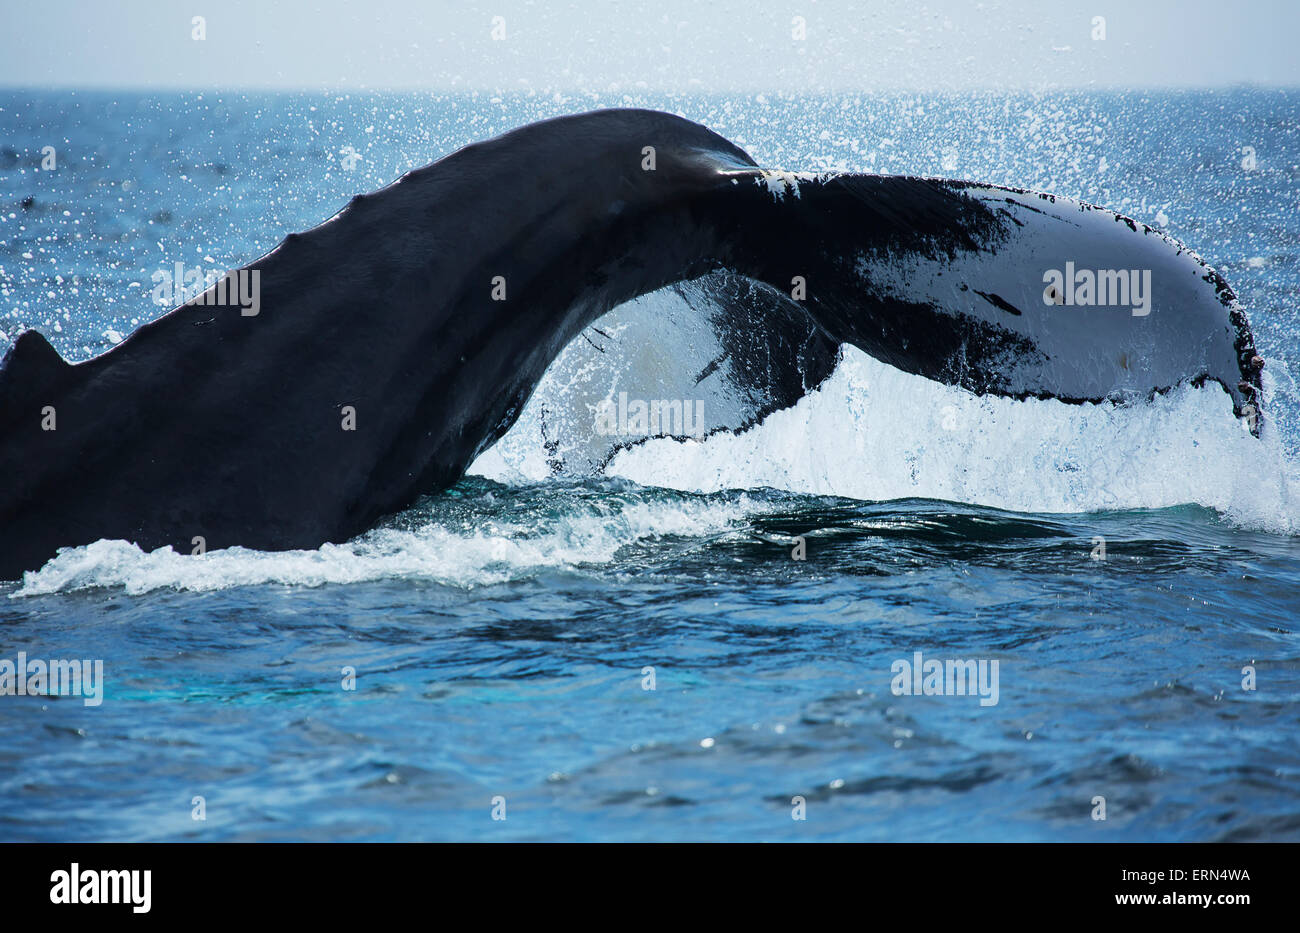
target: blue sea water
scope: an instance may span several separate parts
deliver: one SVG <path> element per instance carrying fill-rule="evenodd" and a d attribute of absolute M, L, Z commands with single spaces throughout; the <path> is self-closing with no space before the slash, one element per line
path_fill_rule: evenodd
<path fill-rule="evenodd" d="M 764 423 L 731 448 L 649 446 L 611 476 L 532 476 L 528 422 L 472 475 L 352 543 L 278 554 L 232 549 L 195 557 L 108 541 L 70 550 L 22 580 L 0 584 L 0 657 L 103 659 L 104 700 L 92 708 L 77 698 L 0 696 L 0 840 L 1300 840 L 1300 503 L 1294 493 L 1300 444 L 1300 392 L 1292 375 L 1300 332 L 1300 91 L 1225 90 L 944 96 L 719 97 L 148 94 L 0 91 L 0 348 L 29 326 L 41 329 L 70 360 L 91 357 L 156 315 L 152 275 L 180 263 L 213 272 L 239 266 L 409 169 L 530 120 L 603 106 L 654 106 L 698 120 L 741 144 L 765 166 L 956 176 L 1066 194 L 1118 210 L 1181 238 L 1228 278 L 1245 305 L 1267 364 L 1267 429 L 1261 442 L 1240 431 L 1221 392 L 1185 389 L 1132 409 L 976 399 L 854 356 L 796 413 Z M 892 665 L 915 657 L 998 661 L 998 698 L 895 695 Z"/>

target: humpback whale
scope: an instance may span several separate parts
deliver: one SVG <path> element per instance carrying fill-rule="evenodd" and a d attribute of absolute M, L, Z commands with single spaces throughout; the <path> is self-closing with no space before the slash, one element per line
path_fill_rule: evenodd
<path fill-rule="evenodd" d="M 831 372 L 839 346 L 850 343 L 892 366 L 977 393 L 1101 403 L 1148 398 L 1183 382 L 1219 384 L 1258 433 L 1262 367 L 1244 311 L 1222 277 L 1185 246 L 1119 213 L 1051 194 L 965 181 L 867 174 L 798 174 L 761 168 L 746 152 L 699 124 L 654 110 L 610 109 L 534 123 L 457 151 L 349 204 L 313 230 L 293 235 L 235 274 L 260 287 L 255 315 L 233 287 L 217 286 L 142 327 L 102 355 L 71 365 L 35 330 L 21 332 L 0 363 L 0 579 L 38 568 L 61 548 L 121 538 L 143 547 L 294 549 L 348 540 L 421 496 L 447 488 L 510 427 L 550 363 L 595 320 L 622 303 L 676 283 L 705 295 L 732 373 L 763 384 L 751 421 L 794 401 Z"/>

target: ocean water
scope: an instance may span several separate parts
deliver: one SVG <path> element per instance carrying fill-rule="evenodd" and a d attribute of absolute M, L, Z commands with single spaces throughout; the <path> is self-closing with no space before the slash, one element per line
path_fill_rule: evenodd
<path fill-rule="evenodd" d="M 332 214 L 349 199 L 466 144 L 535 119 L 602 106 L 656 106 L 706 123 L 771 167 L 957 176 L 1060 193 L 1116 209 L 1179 237 L 1226 275 L 1245 305 L 1266 363 L 1266 432 L 1258 441 L 1240 429 L 1222 391 L 1184 389 L 1126 408 L 980 398 L 899 373 L 852 350 L 822 387 L 743 435 L 654 441 L 615 457 L 602 473 L 553 469 L 545 420 L 590 379 L 577 346 L 554 364 L 516 426 L 462 481 L 351 542 L 304 552 L 215 551 L 201 558 L 107 541 L 69 550 L 21 580 L 0 583 L 0 657 L 102 659 L 103 699 L 0 696 L 0 840 L 1009 840 L 1158 841 L 1300 839 L 1300 492 L 1300 387 L 1300 91 L 1268 90 L 874 97 L 493 96 L 50 93 L 0 90 L 0 346 L 36 326 L 70 359 L 86 359 L 165 310 L 152 301 L 153 273 L 181 264 L 213 272 L 239 266 Z M 894 666 L 921 657 L 997 662 L 997 697 L 897 695 Z M 601 329 L 617 338 L 682 311 L 672 293 L 621 308 Z"/>

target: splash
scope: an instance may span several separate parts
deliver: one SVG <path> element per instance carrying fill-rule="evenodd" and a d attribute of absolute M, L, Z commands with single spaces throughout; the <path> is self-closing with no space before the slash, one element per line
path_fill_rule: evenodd
<path fill-rule="evenodd" d="M 1073 405 L 1058 401 L 980 396 L 897 370 L 847 345 L 833 375 L 791 407 L 774 413 L 748 431 L 718 431 L 702 439 L 658 437 L 602 453 L 591 426 L 592 401 L 623 386 L 653 384 L 697 347 L 700 335 L 680 327 L 668 334 L 663 321 L 690 321 L 680 298 L 663 291 L 624 308 L 606 332 L 614 337 L 603 354 L 577 340 L 553 364 L 512 430 L 472 465 L 469 472 L 507 483 L 536 482 L 556 474 L 578 477 L 601 472 L 647 486 L 702 493 L 768 487 L 801 494 L 838 496 L 871 501 L 922 497 L 1024 512 L 1075 513 L 1196 504 L 1214 509 L 1241 527 L 1293 535 L 1300 527 L 1300 507 L 1292 494 L 1298 466 L 1282 447 L 1283 432 L 1267 421 L 1263 439 L 1255 439 L 1233 415 L 1230 399 L 1217 385 L 1179 387 L 1146 403 Z M 1284 361 L 1273 361 L 1265 384 L 1271 410 L 1291 411 L 1296 388 Z M 640 348 L 645 342 L 637 327 L 656 320 L 659 351 L 631 356 L 619 350 L 621 335 Z"/>
<path fill-rule="evenodd" d="M 591 488 L 489 489 L 470 499 L 436 498 L 405 512 L 395 522 L 342 544 L 325 544 L 314 550 L 267 552 L 235 547 L 195 556 L 164 547 L 148 553 L 124 540 L 102 540 L 86 546 L 65 549 L 38 571 L 28 572 L 11 597 L 37 596 L 97 587 L 120 587 L 131 596 L 163 589 L 206 591 L 266 584 L 309 586 L 400 579 L 471 588 L 523 579 L 548 571 L 572 571 L 607 565 L 625 548 L 670 537 L 708 536 L 725 532 L 765 506 L 742 495 L 699 497 L 630 490 L 621 482 Z"/>

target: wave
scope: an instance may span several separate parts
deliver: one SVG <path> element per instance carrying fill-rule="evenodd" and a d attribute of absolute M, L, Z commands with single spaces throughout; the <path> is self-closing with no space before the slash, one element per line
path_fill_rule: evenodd
<path fill-rule="evenodd" d="M 536 488 L 514 491 L 472 479 L 444 497 L 429 499 L 386 524 L 351 541 L 308 550 L 262 551 L 238 547 L 212 551 L 198 558 L 166 547 L 147 552 L 124 540 L 105 540 L 64 550 L 38 570 L 27 572 L 12 597 L 38 596 L 102 587 L 120 587 L 131 596 L 167 588 L 197 592 L 270 584 L 314 586 L 384 580 L 422 581 L 466 588 L 503 583 L 550 571 L 571 571 L 608 565 L 624 548 L 677 536 L 694 537 L 722 534 L 766 508 L 762 502 L 741 494 L 694 496 L 638 490 L 626 483 Z"/>

